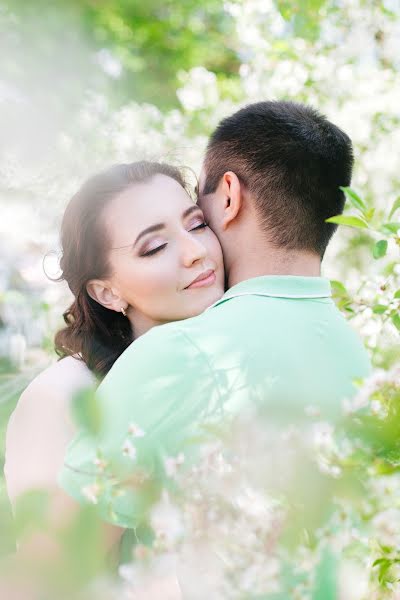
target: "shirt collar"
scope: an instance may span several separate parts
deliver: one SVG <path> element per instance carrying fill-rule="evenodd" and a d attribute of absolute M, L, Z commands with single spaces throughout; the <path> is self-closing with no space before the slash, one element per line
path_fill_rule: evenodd
<path fill-rule="evenodd" d="M 229 289 L 220 300 L 213 304 L 211 308 L 220 304 L 232 298 L 242 296 L 255 295 L 280 298 L 295 299 L 306 299 L 329 298 L 332 296 L 330 283 L 329 279 L 318 277 L 288 276 L 261 276 L 240 282 Z"/>

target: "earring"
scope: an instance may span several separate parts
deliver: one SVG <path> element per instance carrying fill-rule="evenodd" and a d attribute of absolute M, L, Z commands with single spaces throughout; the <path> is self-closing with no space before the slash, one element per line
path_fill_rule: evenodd
<path fill-rule="evenodd" d="M 126 310 L 122 307 L 121 307 L 120 311 L 123 315 L 124 317 L 128 316 L 126 314 Z"/>

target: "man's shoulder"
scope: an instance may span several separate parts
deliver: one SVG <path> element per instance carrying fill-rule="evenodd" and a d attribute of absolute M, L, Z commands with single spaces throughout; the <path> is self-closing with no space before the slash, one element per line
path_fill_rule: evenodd
<path fill-rule="evenodd" d="M 148 355 L 158 356 L 166 353 L 171 354 L 179 353 L 182 351 L 186 351 L 187 347 L 194 344 L 197 336 L 204 334 L 207 321 L 203 321 L 203 315 L 184 320 L 171 322 L 154 327 L 136 340 L 130 345 L 117 362 L 129 355 L 137 357 Z"/>
<path fill-rule="evenodd" d="M 191 338 L 179 322 L 156 327 L 141 337 L 130 346 L 116 362 L 99 387 L 97 396 L 101 403 L 103 418 L 107 425 L 108 430 L 120 432 L 126 430 L 126 423 L 135 422 L 145 431 L 163 431 L 163 435 L 175 437 L 177 429 L 185 427 L 211 403 L 215 403 L 220 389 L 216 386 L 213 368 L 208 356 Z"/>
<path fill-rule="evenodd" d="M 183 321 L 173 322 L 155 327 L 133 342 L 116 361 L 101 385 L 101 388 L 115 380 L 122 382 L 134 378 L 135 382 L 148 381 L 154 377 L 159 377 L 165 374 L 177 372 L 183 373 L 196 368 L 204 359 L 197 343 L 195 332 L 200 331 L 200 327 L 195 323 L 189 324 L 189 321 L 195 321 L 196 317 Z"/>

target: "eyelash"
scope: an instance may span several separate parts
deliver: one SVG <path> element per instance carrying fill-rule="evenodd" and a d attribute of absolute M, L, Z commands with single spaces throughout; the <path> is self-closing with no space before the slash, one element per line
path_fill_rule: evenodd
<path fill-rule="evenodd" d="M 156 248 L 153 249 L 146 253 L 142 254 L 142 257 L 146 257 L 151 256 L 155 254 L 160 251 L 167 246 L 167 243 L 165 243 Z M 208 227 L 208 223 L 204 222 L 199 225 L 189 230 L 190 232 L 198 230 L 204 229 Z"/>
<path fill-rule="evenodd" d="M 208 223 L 204 222 L 203 223 L 195 227 L 188 231 L 193 231 L 205 228 L 208 226 Z"/>

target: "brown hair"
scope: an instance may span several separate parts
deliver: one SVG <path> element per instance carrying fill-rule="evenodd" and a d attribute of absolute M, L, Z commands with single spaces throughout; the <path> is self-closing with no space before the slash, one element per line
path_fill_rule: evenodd
<path fill-rule="evenodd" d="M 108 260 L 109 243 L 102 218 L 105 207 L 112 199 L 132 185 L 144 182 L 159 174 L 171 177 L 186 189 L 186 183 L 180 170 L 167 164 L 154 162 L 142 161 L 128 164 L 117 164 L 87 180 L 69 202 L 64 214 L 61 229 L 62 256 L 60 262 L 62 273 L 58 280 L 66 280 L 75 298 L 73 302 L 63 315 L 66 326 L 55 334 L 55 350 L 60 358 L 76 354 L 96 376 L 104 377 L 116 360 L 134 339 L 134 334 L 129 320 L 120 313 L 105 308 L 89 296 L 86 287 L 89 280 L 105 278 L 110 275 L 110 266 Z"/>

